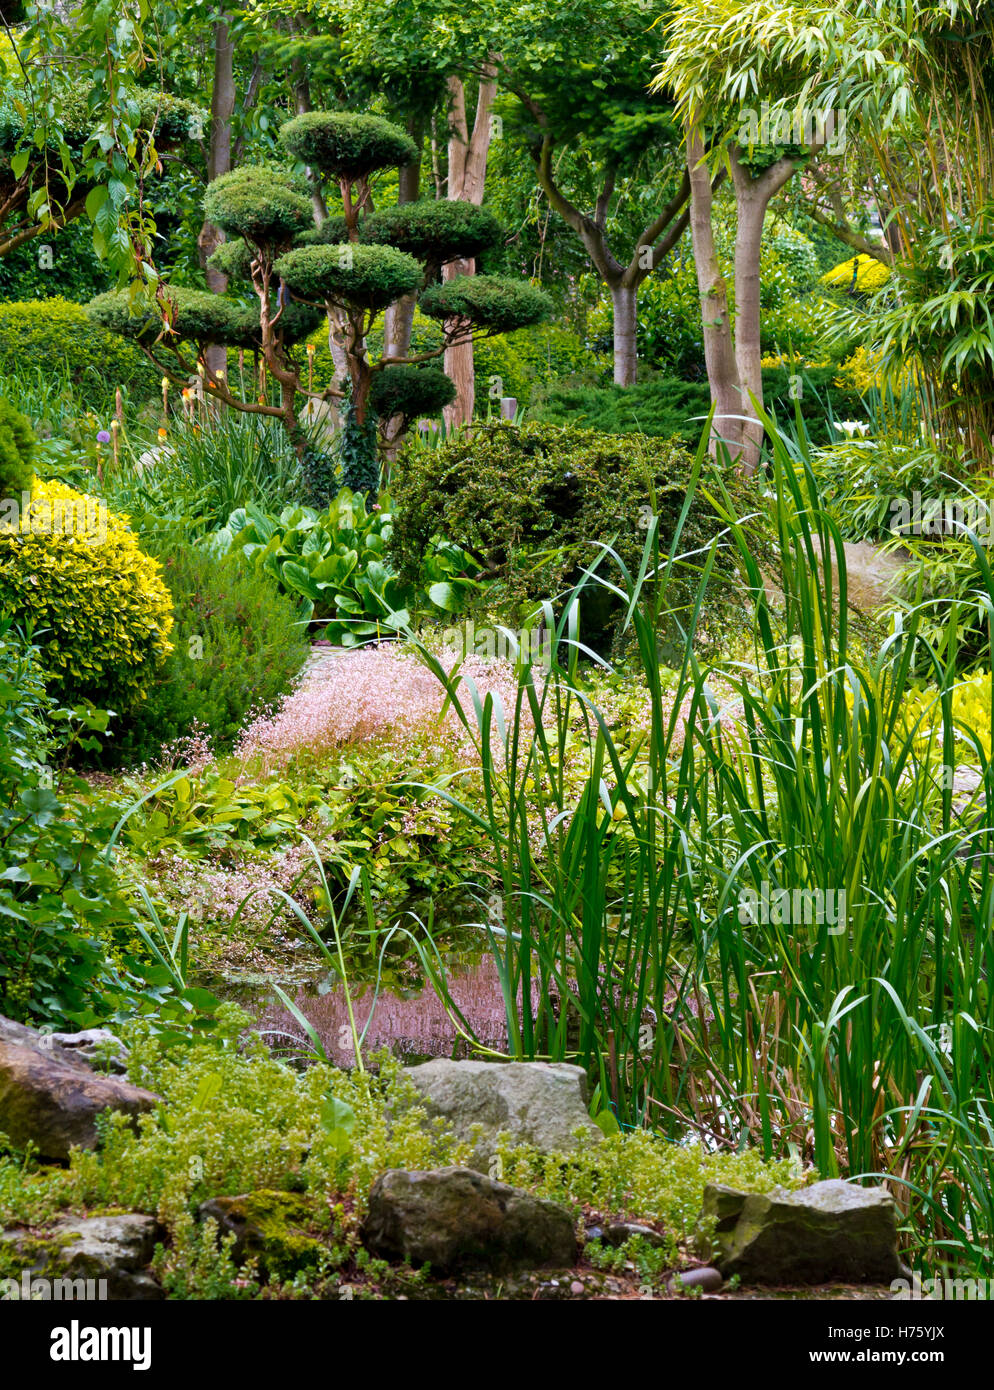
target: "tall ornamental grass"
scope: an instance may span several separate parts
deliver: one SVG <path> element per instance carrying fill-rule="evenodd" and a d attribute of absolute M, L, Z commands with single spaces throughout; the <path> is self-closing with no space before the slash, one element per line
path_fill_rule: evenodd
<path fill-rule="evenodd" d="M 989 814 L 994 776 L 978 737 L 953 723 L 957 614 L 938 645 L 925 642 L 913 611 L 873 650 L 854 638 L 848 619 L 844 549 L 840 532 L 823 507 L 805 447 L 785 440 L 766 419 L 772 440 L 770 506 L 779 544 L 778 596 L 773 599 L 719 474 L 704 479 L 704 446 L 699 450 L 683 516 L 667 555 L 651 523 L 637 574 L 607 546 L 559 611 L 545 603 L 541 620 L 553 631 L 551 668 L 539 670 L 523 643 L 513 701 L 486 693 L 421 649 L 477 750 L 483 775 L 483 809 L 461 802 L 454 781 L 437 788 L 485 831 L 495 847 L 500 882 L 481 924 L 499 969 L 513 1057 L 579 1061 L 598 1077 L 598 1100 L 625 1126 L 647 1125 L 729 1150 L 756 1143 L 766 1156 L 797 1154 L 827 1175 L 884 1176 L 908 1217 L 916 1253 L 992 1271 L 992 916 L 994 905 Z M 589 696 L 578 635 L 578 612 L 591 585 L 606 586 L 624 606 L 648 703 L 647 732 L 633 741 L 617 732 Z M 752 658 L 735 666 L 701 666 L 693 637 L 720 544 L 735 549 Z M 656 635 L 666 619 L 667 582 L 676 563 L 697 565 L 700 583 L 674 687 L 660 678 Z M 709 489 L 728 526 L 706 554 L 681 555 L 680 534 L 696 486 Z M 926 643 L 935 700 L 913 723 L 905 717 L 914 655 Z M 965 748 L 983 783 L 972 814 L 958 815 L 951 771 Z M 737 709 L 720 708 L 712 686 L 716 675 L 735 690 Z M 991 601 L 994 583 L 980 544 L 976 548 Z"/>

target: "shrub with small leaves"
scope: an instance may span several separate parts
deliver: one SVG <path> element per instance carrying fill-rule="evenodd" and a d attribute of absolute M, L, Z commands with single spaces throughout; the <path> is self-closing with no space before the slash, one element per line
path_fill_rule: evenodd
<path fill-rule="evenodd" d="M 296 159 L 332 177 L 356 179 L 377 170 L 409 164 L 417 157 L 418 150 L 413 140 L 396 126 L 380 117 L 344 112 L 315 111 L 301 114 L 280 128 L 280 141 Z"/>
<path fill-rule="evenodd" d="M 87 388 L 89 394 L 112 399 L 117 386 L 125 387 L 135 399 L 150 399 L 158 394 L 160 376 L 132 341 L 126 341 L 133 334 L 119 335 L 121 330 L 94 319 L 83 306 L 55 297 L 33 302 L 0 303 L 0 372 L 12 374 L 41 368 L 46 374 L 62 372 L 77 386 Z"/>
<path fill-rule="evenodd" d="M 35 438 L 29 421 L 5 399 L 0 396 L 0 499 L 15 497 L 31 488 L 33 477 L 32 457 L 35 445 Z"/>
<path fill-rule="evenodd" d="M 436 415 L 454 399 L 456 392 L 454 383 L 439 367 L 402 365 L 389 368 L 374 375 L 370 396 L 370 402 L 374 410 L 385 419 L 399 414 L 408 422 L 420 415 Z"/>
<path fill-rule="evenodd" d="M 170 648 L 171 602 L 156 561 L 142 552 L 125 519 L 108 511 L 102 502 L 55 481 L 35 482 L 29 512 L 20 514 L 17 525 L 0 531 L 0 609 L 36 626 L 52 694 L 70 703 L 85 700 L 120 710 L 140 701 Z"/>
<path fill-rule="evenodd" d="M 412 256 L 434 270 L 450 261 L 460 258 L 475 258 L 498 244 L 502 234 L 500 223 L 489 210 L 460 200 L 423 200 L 380 211 L 366 218 L 361 225 L 360 236 L 363 241 L 388 244 Z"/>
<path fill-rule="evenodd" d="M 492 333 L 508 333 L 540 322 L 551 314 L 553 305 L 549 296 L 535 287 L 509 277 L 459 275 L 449 281 L 429 287 L 420 298 L 420 307 L 425 314 L 434 319 L 464 318 L 471 320 L 473 324 Z"/>
<path fill-rule="evenodd" d="M 204 210 L 208 219 L 223 230 L 257 245 L 276 246 L 289 244 L 295 236 L 313 223 L 313 211 L 306 197 L 296 190 L 290 177 L 276 170 L 262 166 L 245 165 L 216 179 L 209 184 L 204 200 Z"/>
<path fill-rule="evenodd" d="M 384 309 L 396 299 L 417 289 L 422 280 L 422 269 L 413 258 L 389 246 L 345 244 L 300 247 L 279 258 L 275 264 L 275 272 L 283 278 L 294 292 L 310 299 L 320 299 L 370 310 Z"/>
<path fill-rule="evenodd" d="M 206 737 L 217 755 L 229 751 L 251 708 L 269 708 L 291 689 L 310 649 L 306 627 L 299 623 L 299 606 L 279 591 L 271 576 L 240 564 L 239 557 L 217 558 L 203 549 L 188 545 L 163 549 L 160 561 L 175 613 L 171 652 L 157 674 L 145 701 L 125 717 L 106 750 L 116 764 L 155 760 L 165 744 L 178 744 L 195 730 Z"/>

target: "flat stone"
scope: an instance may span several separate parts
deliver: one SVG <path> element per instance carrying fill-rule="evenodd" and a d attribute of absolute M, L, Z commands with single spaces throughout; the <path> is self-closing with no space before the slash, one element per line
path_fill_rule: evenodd
<path fill-rule="evenodd" d="M 128 1049 L 112 1032 L 102 1028 L 95 1028 L 72 1033 L 58 1032 L 39 1035 L 38 1047 L 66 1062 L 74 1057 L 85 1061 L 87 1065 L 101 1073 L 108 1071 L 123 1075 L 127 1069 Z"/>
<path fill-rule="evenodd" d="M 46 1050 L 35 1041 L 0 1041 L 0 1129 L 19 1150 L 32 1143 L 39 1157 L 47 1161 L 67 1161 L 72 1146 L 90 1149 L 97 1145 L 96 1117 L 109 1109 L 135 1116 L 154 1107 L 160 1098 L 121 1079 L 93 1072 L 81 1057 L 66 1058 Z"/>
<path fill-rule="evenodd" d="M 433 1273 L 446 1274 L 467 1271 L 509 1273 L 523 1269 L 568 1268 L 574 1264 L 578 1253 L 573 1217 L 565 1207 L 493 1180 L 473 1170 L 455 1167 L 428 1171 L 389 1170 L 372 1187 L 362 1241 L 373 1254 L 391 1260 L 409 1259 L 415 1267 L 428 1263 Z"/>
<path fill-rule="evenodd" d="M 137 1212 L 118 1215 L 63 1219 L 49 1232 L 42 1236 L 18 1229 L 0 1233 L 0 1242 L 22 1255 L 25 1262 L 23 1273 L 29 1278 L 40 1277 L 49 1281 L 67 1280 L 72 1282 L 72 1291 L 60 1291 L 61 1298 L 106 1297 L 113 1300 L 146 1301 L 163 1299 L 164 1292 L 147 1268 L 152 1258 L 159 1229 L 154 1217 Z"/>
<path fill-rule="evenodd" d="M 473 1125 L 482 1127 L 470 1160 L 471 1166 L 485 1172 L 501 1132 L 509 1134 L 515 1142 L 526 1143 L 544 1151 L 575 1151 L 579 1142 L 575 1132 L 580 1130 L 583 1141 L 602 1142 L 603 1134 L 588 1114 L 586 1075 L 581 1068 L 563 1063 L 494 1063 L 437 1059 L 403 1070 L 417 1088 L 429 1117 L 443 1119 L 459 1139 L 471 1142 Z"/>
<path fill-rule="evenodd" d="M 902 1275 L 897 1252 L 897 1209 L 891 1195 L 881 1187 L 870 1188 L 833 1179 L 794 1191 L 779 1188 L 767 1194 L 741 1194 L 713 1185 L 705 1189 L 702 1213 L 704 1223 L 715 1222 L 712 1250 L 706 1250 L 726 1280 L 736 1274 L 746 1283 L 775 1284 L 820 1284 L 835 1280 L 884 1284 Z"/>

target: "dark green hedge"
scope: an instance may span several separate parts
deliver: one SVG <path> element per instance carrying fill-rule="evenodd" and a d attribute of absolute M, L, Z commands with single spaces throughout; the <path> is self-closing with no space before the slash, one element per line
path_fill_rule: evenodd
<path fill-rule="evenodd" d="M 159 391 L 159 375 L 136 346 L 91 317 L 86 307 L 57 297 L 42 300 L 0 304 L 0 373 L 14 374 L 20 371 L 39 369 L 48 374 L 63 372 L 79 387 L 99 387 L 100 407 L 117 386 L 124 386 L 133 397 L 142 400 L 155 397 Z"/>

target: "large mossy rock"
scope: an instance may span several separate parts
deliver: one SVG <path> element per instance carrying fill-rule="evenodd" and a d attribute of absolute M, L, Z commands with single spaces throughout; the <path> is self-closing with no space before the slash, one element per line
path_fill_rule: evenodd
<path fill-rule="evenodd" d="M 882 1188 L 867 1188 L 839 1180 L 828 1180 L 794 1191 L 779 1188 L 767 1194 L 745 1194 L 718 1184 L 705 1188 L 701 1220 L 701 1253 L 711 1257 L 726 1279 L 738 1274 L 744 1282 L 772 1285 L 819 1284 L 834 1280 L 887 1283 L 903 1274 L 897 1251 L 897 1210 L 891 1195 Z"/>
<path fill-rule="evenodd" d="M 573 1218 L 564 1207 L 493 1180 L 470 1169 L 448 1168 L 428 1171 L 391 1170 L 382 1175 L 372 1187 L 362 1241 L 373 1254 L 392 1260 L 409 1259 L 414 1266 L 429 1264 L 432 1272 L 444 1275 L 472 1271 L 502 1273 L 541 1268 L 569 1268 L 577 1259 L 577 1243 Z"/>
<path fill-rule="evenodd" d="M 165 1294 L 147 1268 L 154 1252 L 158 1226 L 154 1217 L 139 1213 L 64 1219 L 46 1234 L 17 1229 L 0 1234 L 0 1247 L 6 1255 L 5 1266 L 9 1268 L 19 1255 L 23 1263 L 21 1279 L 13 1281 L 17 1287 L 8 1291 L 12 1298 L 31 1296 L 30 1281 L 35 1278 L 63 1282 L 58 1292 L 53 1287 L 46 1296 L 140 1301 L 161 1300 Z M 72 1292 L 67 1291 L 64 1280 L 72 1284 Z"/>
<path fill-rule="evenodd" d="M 34 1030 L 5 1019 L 0 1020 L 0 1130 L 18 1150 L 32 1144 L 38 1157 L 46 1161 L 65 1162 L 72 1146 L 93 1149 L 97 1143 L 96 1118 L 108 1109 L 136 1116 L 160 1103 L 158 1097 L 119 1078 L 96 1073 L 72 1047 L 55 1046 Z"/>
<path fill-rule="evenodd" d="M 480 1126 L 470 1164 L 485 1172 L 500 1133 L 508 1133 L 516 1143 L 527 1143 L 543 1151 L 571 1151 L 584 1139 L 598 1143 L 604 1136 L 588 1115 L 586 1076 L 581 1068 L 563 1063 L 492 1063 L 476 1061 L 453 1061 L 439 1058 L 404 1070 L 404 1075 L 416 1086 L 429 1117 L 442 1119 L 459 1140 L 474 1141 L 473 1126 Z"/>

